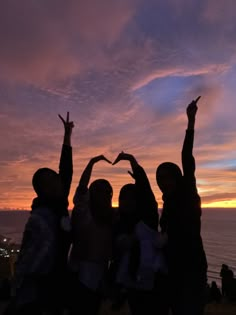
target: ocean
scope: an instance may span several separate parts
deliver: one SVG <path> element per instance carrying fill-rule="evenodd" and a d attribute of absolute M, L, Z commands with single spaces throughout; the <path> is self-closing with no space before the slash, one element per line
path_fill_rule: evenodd
<path fill-rule="evenodd" d="M 203 209 L 202 220 L 202 236 L 207 257 L 208 263 L 208 282 L 216 281 L 218 285 L 221 285 L 220 270 L 223 263 L 228 265 L 235 273 L 236 277 L 236 209 Z M 13 242 L 20 243 L 22 238 L 22 233 L 26 222 L 29 216 L 29 211 L 17 210 L 19 211 L 8 210 L 10 211 L 0 211 L 0 235 L 2 235 L 11 238 Z"/>
<path fill-rule="evenodd" d="M 236 278 L 236 209 L 203 209 L 202 220 L 202 237 L 206 254 L 208 262 L 208 278 L 209 282 L 215 281 L 220 285 L 221 283 L 220 272 L 222 264 L 226 264 L 233 270 Z"/>

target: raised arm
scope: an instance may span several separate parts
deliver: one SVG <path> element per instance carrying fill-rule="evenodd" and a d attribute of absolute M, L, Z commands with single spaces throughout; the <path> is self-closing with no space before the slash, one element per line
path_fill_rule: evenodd
<path fill-rule="evenodd" d="M 124 160 L 129 161 L 131 166 L 132 170 L 133 173 L 132 174 L 129 170 L 128 172 L 135 180 L 135 176 L 134 173 L 135 173 L 137 168 L 140 167 L 134 156 L 130 154 L 126 153 L 125 153 L 122 151 L 117 157 L 115 161 L 111 164 L 114 165 L 123 160 L 124 162 Z"/>
<path fill-rule="evenodd" d="M 198 110 L 197 103 L 200 98 L 200 96 L 195 100 L 194 100 L 188 105 L 187 110 L 188 124 L 184 140 L 182 151 L 182 159 L 183 173 L 185 178 L 188 179 L 192 179 L 194 178 L 195 168 L 195 160 L 193 154 L 194 134 L 195 121 L 197 110 Z"/>
<path fill-rule="evenodd" d="M 143 168 L 137 162 L 133 155 L 121 152 L 113 163 L 113 165 L 117 163 L 122 160 L 126 160 L 129 161 L 132 169 L 132 174 L 129 170 L 128 172 L 135 180 L 136 189 L 137 195 L 137 200 L 138 208 L 140 211 L 140 219 L 145 223 L 151 227 L 156 229 L 158 225 L 158 213 L 157 209 L 158 209 L 156 200 L 151 188 L 148 178 Z"/>
<path fill-rule="evenodd" d="M 76 204 L 78 200 L 78 198 L 80 194 L 84 194 L 86 193 L 88 189 L 88 185 L 90 180 L 94 164 L 95 164 L 100 161 L 106 161 L 106 162 L 111 164 L 111 160 L 110 162 L 104 155 L 98 155 L 100 156 L 93 157 L 89 162 L 83 172 L 80 179 L 79 184 L 76 191 L 74 198 L 74 204 Z"/>
<path fill-rule="evenodd" d="M 62 179 L 63 185 L 64 185 L 65 195 L 67 199 L 69 195 L 73 172 L 72 152 L 71 141 L 72 130 L 74 126 L 73 122 L 69 120 L 69 112 L 67 112 L 67 117 L 65 121 L 61 115 L 59 115 L 59 117 L 63 123 L 64 127 L 64 137 L 59 166 L 59 173 Z"/>
<path fill-rule="evenodd" d="M 111 164 L 111 160 L 110 162 L 104 155 L 101 155 L 94 157 L 90 160 L 82 174 L 81 178 L 80 179 L 79 185 L 81 188 L 83 187 L 87 188 L 91 177 L 93 167 L 97 162 L 102 161 L 102 160 L 107 162 Z"/>

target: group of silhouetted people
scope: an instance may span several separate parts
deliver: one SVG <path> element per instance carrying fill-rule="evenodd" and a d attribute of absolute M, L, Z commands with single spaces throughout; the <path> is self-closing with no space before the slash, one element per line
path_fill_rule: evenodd
<path fill-rule="evenodd" d="M 233 270 L 229 268 L 229 266 L 225 264 L 222 264 L 220 272 L 221 282 L 221 288 L 217 285 L 216 281 L 212 281 L 211 284 L 207 284 L 207 303 L 219 303 L 236 302 L 236 279 L 235 279 Z"/>
<path fill-rule="evenodd" d="M 73 199 L 74 205 L 71 218 L 68 211 L 68 198 L 73 174 L 71 139 L 73 124 L 69 118 L 69 112 L 65 121 L 60 115 L 65 131 L 59 169 L 59 173 L 47 168 L 38 169 L 33 177 L 33 188 L 38 196 L 33 200 L 31 215 L 25 227 L 20 254 L 16 262 L 11 301 L 5 313 L 10 315 L 31 314 L 39 315 L 46 314 L 64 314 L 65 309 L 69 315 L 97 315 L 105 298 L 111 299 L 114 306 L 121 296 L 127 300 L 132 315 L 154 314 L 167 315 L 171 309 L 172 315 L 203 315 L 206 301 L 207 269 L 207 262 L 201 237 L 201 201 L 197 191 L 195 175 L 195 161 L 193 155 L 194 129 L 198 98 L 188 105 L 187 110 L 188 123 L 182 150 L 182 162 L 183 172 L 175 163 L 167 162 L 158 165 L 156 172 L 156 181 L 163 195 L 163 210 L 159 217 L 157 203 L 145 171 L 133 155 L 123 152 L 119 154 L 113 163 L 102 155 L 96 156 L 89 161 L 82 174 Z M 118 210 L 114 210 L 112 203 L 113 188 L 107 179 L 98 179 L 89 184 L 94 165 L 102 161 L 115 165 L 123 161 L 129 161 L 131 168 L 130 174 L 134 181 L 123 186 L 120 191 Z"/>

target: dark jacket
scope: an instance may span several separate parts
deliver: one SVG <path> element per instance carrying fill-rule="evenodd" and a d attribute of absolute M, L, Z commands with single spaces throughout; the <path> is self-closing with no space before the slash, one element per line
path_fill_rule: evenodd
<path fill-rule="evenodd" d="M 24 304 L 31 303 L 38 300 L 46 299 L 47 294 L 52 295 L 58 287 L 59 282 L 64 276 L 67 266 L 67 258 L 71 240 L 70 231 L 65 225 L 65 221 L 69 224 L 68 199 L 72 177 L 72 148 L 63 144 L 61 155 L 59 170 L 59 175 L 61 176 L 64 187 L 64 195 L 61 200 L 56 202 L 52 201 L 45 201 L 39 198 L 33 199 L 32 210 L 30 216 L 24 230 L 21 248 L 15 267 L 14 288 L 14 293 L 19 304 Z"/>

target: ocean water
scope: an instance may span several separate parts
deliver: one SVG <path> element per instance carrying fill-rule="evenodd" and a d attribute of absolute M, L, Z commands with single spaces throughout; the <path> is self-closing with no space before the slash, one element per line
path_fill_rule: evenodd
<path fill-rule="evenodd" d="M 219 274 L 220 274 L 221 265 L 225 263 L 234 271 L 236 277 L 236 209 L 203 209 L 202 218 L 202 236 L 207 257 L 208 263 L 208 281 L 210 282 L 214 280 L 220 285 L 221 281 Z M 24 211 L 20 210 L 16 211 L 0 211 L 0 234 L 11 238 L 13 242 L 19 243 L 21 242 L 24 226 L 29 216 L 30 211 Z"/>
<path fill-rule="evenodd" d="M 204 244 L 205 251 L 207 256 L 208 264 L 208 276 L 209 282 L 215 280 L 219 284 L 221 283 L 220 272 L 221 266 L 223 263 L 228 265 L 234 272 L 236 278 L 236 209 L 203 209 L 202 220 L 202 237 Z"/>

